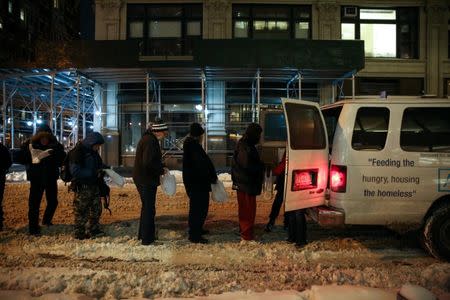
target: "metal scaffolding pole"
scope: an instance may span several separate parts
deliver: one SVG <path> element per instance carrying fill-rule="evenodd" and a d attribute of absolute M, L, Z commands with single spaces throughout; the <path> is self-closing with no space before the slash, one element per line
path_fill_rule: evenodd
<path fill-rule="evenodd" d="M 51 76 L 51 82 L 50 99 L 50 116 L 49 125 L 53 130 L 53 124 L 54 110 L 54 85 L 55 73 L 52 73 Z"/>
<path fill-rule="evenodd" d="M 79 108 L 80 102 L 80 76 L 78 76 L 77 85 L 77 90 L 76 105 L 76 109 L 75 113 L 76 113 L 75 119 L 72 131 L 73 133 L 73 145 L 77 145 L 76 144 L 78 141 L 78 121 L 80 112 Z"/>
<path fill-rule="evenodd" d="M 207 114 L 206 107 L 205 88 L 205 78 L 204 74 L 202 74 L 201 79 L 201 101 L 203 116 L 203 123 L 205 130 L 205 136 L 203 140 L 203 146 L 206 152 L 208 149 L 208 145 L 207 141 L 208 137 L 207 126 Z"/>
<path fill-rule="evenodd" d="M 158 86 L 158 117 L 161 118 L 162 111 L 161 94 L 161 83 L 159 83 Z"/>
<path fill-rule="evenodd" d="M 332 96 L 331 103 L 334 103 L 335 101 L 335 86 L 333 83 L 331 86 L 332 92 Z"/>
<path fill-rule="evenodd" d="M 146 77 L 146 125 L 147 127 L 150 121 L 149 110 L 149 79 L 149 75 L 147 72 Z"/>
<path fill-rule="evenodd" d="M 252 82 L 252 89 L 251 87 L 252 93 L 252 121 L 254 124 L 256 115 L 255 104 L 255 94 L 254 79 Z"/>
<path fill-rule="evenodd" d="M 36 95 L 33 95 L 33 135 L 36 134 L 36 124 L 37 120 L 36 103 Z"/>
<path fill-rule="evenodd" d="M 62 143 L 63 143 L 64 124 L 63 110 L 63 106 L 61 106 L 60 115 L 60 138 L 59 142 Z"/>
<path fill-rule="evenodd" d="M 4 80 L 3 82 L 3 103 L 2 107 L 3 123 L 3 143 L 6 147 L 6 135 L 7 117 L 7 111 L 6 113 L 7 107 L 6 88 L 6 84 Z"/>
<path fill-rule="evenodd" d="M 86 106 L 85 100 L 86 100 L 84 96 L 83 98 L 82 104 L 83 108 L 82 118 L 83 134 L 83 139 L 87 138 L 86 137 L 86 111 L 85 104 Z"/>
<path fill-rule="evenodd" d="M 15 147 L 15 136 L 14 119 L 14 108 L 13 99 L 11 96 L 10 103 L 10 109 L 11 131 L 11 149 L 14 149 Z"/>
<path fill-rule="evenodd" d="M 303 99 L 302 98 L 302 76 L 300 73 L 298 76 L 298 82 L 299 86 L 298 90 L 299 96 L 299 100 Z"/>
<path fill-rule="evenodd" d="M 257 106 L 257 122 L 259 122 L 260 118 L 260 109 L 261 105 L 260 98 L 260 79 L 261 79 L 260 75 L 260 71 L 258 69 L 257 74 Z"/>

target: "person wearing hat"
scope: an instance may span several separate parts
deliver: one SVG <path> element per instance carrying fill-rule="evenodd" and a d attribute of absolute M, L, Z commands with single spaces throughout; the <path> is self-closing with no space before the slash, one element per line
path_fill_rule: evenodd
<path fill-rule="evenodd" d="M 190 131 L 189 135 L 185 140 L 183 146 L 183 180 L 186 191 L 189 198 L 189 211 L 188 226 L 189 240 L 194 243 L 206 243 L 209 241 L 201 236 L 208 232 L 202 228 L 208 214 L 209 204 L 209 194 L 212 184 L 217 182 L 217 176 L 216 171 L 212 162 L 201 145 L 203 138 L 204 130 L 199 123 L 193 123 L 190 127 Z"/>
<path fill-rule="evenodd" d="M 142 205 L 139 225 L 138 238 L 145 245 L 151 245 L 155 240 L 155 217 L 156 211 L 155 207 L 157 187 L 160 185 L 160 176 L 166 172 L 162 160 L 161 146 L 159 142 L 168 134 L 168 126 L 160 119 L 156 119 L 154 123 L 149 124 L 144 134 L 137 145 L 134 165 L 132 177 L 140 196 Z"/>
<path fill-rule="evenodd" d="M 80 142 L 76 146 L 69 154 L 69 161 L 70 173 L 72 174 L 71 187 L 75 191 L 74 210 L 75 219 L 74 232 L 74 238 L 81 240 L 103 234 L 103 231 L 100 229 L 99 222 L 102 210 L 100 196 L 100 187 L 104 184 L 103 177 L 103 170 L 105 167 L 101 158 L 98 152 L 100 148 L 105 142 L 103 136 L 97 132 L 91 132 Z"/>
<path fill-rule="evenodd" d="M 48 226 L 52 225 L 52 220 L 58 204 L 57 196 L 58 190 L 57 185 L 57 181 L 59 177 L 59 169 L 62 165 L 66 154 L 63 146 L 59 143 L 48 125 L 43 124 L 37 128 L 36 134 L 24 143 L 19 154 L 19 162 L 26 166 L 27 178 L 30 182 L 29 205 L 28 217 L 29 219 L 29 233 L 32 235 L 40 235 L 39 216 L 40 205 L 44 191 L 45 192 L 47 204 L 43 217 L 42 224 Z"/>
<path fill-rule="evenodd" d="M 264 175 L 264 165 L 259 156 L 256 146 L 260 140 L 262 129 L 260 125 L 252 122 L 247 128 L 244 135 L 238 142 L 235 149 L 232 162 L 232 173 L 233 189 L 237 191 L 239 223 L 241 238 L 243 240 L 254 240 L 254 230 L 253 230 L 256 214 L 256 196 L 261 194 L 262 186 Z"/>

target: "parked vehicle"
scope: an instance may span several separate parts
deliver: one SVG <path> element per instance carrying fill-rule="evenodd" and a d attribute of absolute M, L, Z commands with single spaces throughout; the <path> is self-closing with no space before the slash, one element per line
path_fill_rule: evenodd
<path fill-rule="evenodd" d="M 287 159 L 285 189 L 285 210 L 289 211 L 307 208 L 307 213 L 322 226 L 340 226 L 348 224 L 384 225 L 391 227 L 421 228 L 425 248 L 435 257 L 450 259 L 450 101 L 446 99 L 425 99 L 404 97 L 396 99 L 369 99 L 345 100 L 319 108 L 317 103 L 291 99 L 282 99 L 287 128 Z"/>

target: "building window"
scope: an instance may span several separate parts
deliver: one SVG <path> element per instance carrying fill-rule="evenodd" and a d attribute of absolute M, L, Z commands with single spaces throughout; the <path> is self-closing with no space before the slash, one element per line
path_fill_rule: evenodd
<path fill-rule="evenodd" d="M 386 57 L 412 59 L 418 58 L 418 9 L 409 7 L 395 8 L 363 8 L 343 6 L 341 10 L 341 39 L 349 40 L 354 39 L 364 40 L 366 57 Z"/>
<path fill-rule="evenodd" d="M 194 40 L 201 38 L 202 34 L 202 4 L 187 4 L 153 5 L 129 4 L 127 7 L 127 37 L 131 40 L 138 40 L 140 43 L 140 48 L 141 55 L 192 55 L 192 47 Z"/>
<path fill-rule="evenodd" d="M 8 12 L 11 13 L 13 12 L 13 5 L 12 0 L 11 0 L 9 1 L 8 2 Z"/>
<path fill-rule="evenodd" d="M 53 6 L 55 9 L 59 8 L 59 0 L 54 0 L 53 2 Z"/>
<path fill-rule="evenodd" d="M 307 39 L 311 38 L 311 6 L 305 5 L 233 5 L 233 38 L 272 39 Z"/>
<path fill-rule="evenodd" d="M 21 21 L 25 21 L 25 10 L 24 9 L 20 9 L 20 19 Z"/>

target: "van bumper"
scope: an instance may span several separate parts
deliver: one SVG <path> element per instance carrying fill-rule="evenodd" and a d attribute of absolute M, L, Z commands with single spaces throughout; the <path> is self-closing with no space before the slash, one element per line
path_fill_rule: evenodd
<path fill-rule="evenodd" d="M 345 222 L 345 213 L 341 210 L 332 207 L 324 206 L 318 206 L 320 207 L 315 207 L 307 209 L 308 214 L 315 222 L 324 227 L 339 227 L 344 226 Z"/>

